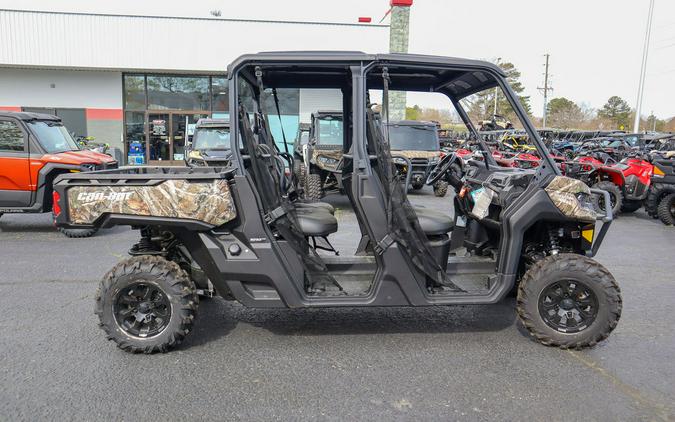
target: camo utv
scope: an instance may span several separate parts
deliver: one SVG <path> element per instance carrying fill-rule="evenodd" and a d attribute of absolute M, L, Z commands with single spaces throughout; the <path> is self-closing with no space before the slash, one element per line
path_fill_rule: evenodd
<path fill-rule="evenodd" d="M 391 123 L 388 125 L 391 155 L 402 180 L 406 180 L 410 187 L 415 190 L 419 190 L 423 188 L 429 174 L 442 158 L 438 133 L 438 125 L 434 122 L 405 120 Z M 446 195 L 448 188 L 448 183 L 444 180 L 439 180 L 433 186 L 435 196 L 442 197 Z"/>
<path fill-rule="evenodd" d="M 343 113 L 339 111 L 318 111 L 312 114 L 309 132 L 309 142 L 301 147 L 301 153 L 304 166 L 295 168 L 301 172 L 297 177 L 302 184 L 305 199 L 317 200 L 323 197 L 326 193 L 337 192 L 343 193 L 342 180 L 343 136 Z"/>

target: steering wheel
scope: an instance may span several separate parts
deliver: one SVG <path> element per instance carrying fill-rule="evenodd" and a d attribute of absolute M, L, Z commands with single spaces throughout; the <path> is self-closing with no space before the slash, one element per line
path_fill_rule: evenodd
<path fill-rule="evenodd" d="M 450 169 L 452 165 L 456 160 L 456 156 L 453 152 L 443 157 L 439 163 L 432 170 L 429 174 L 426 181 L 426 185 L 432 185 L 442 178 Z"/>

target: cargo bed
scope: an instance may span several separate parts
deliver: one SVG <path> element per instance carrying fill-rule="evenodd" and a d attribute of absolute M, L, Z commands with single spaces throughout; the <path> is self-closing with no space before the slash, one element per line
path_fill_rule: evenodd
<path fill-rule="evenodd" d="M 181 225 L 199 230 L 208 230 L 236 219 L 237 213 L 232 192 L 234 170 L 209 167 L 199 168 L 177 167 L 126 167 L 118 169 L 83 173 L 72 173 L 59 176 L 54 182 L 55 218 L 57 226 L 72 228 L 97 227 L 109 227 L 115 225 L 144 225 L 151 224 L 172 226 Z"/>

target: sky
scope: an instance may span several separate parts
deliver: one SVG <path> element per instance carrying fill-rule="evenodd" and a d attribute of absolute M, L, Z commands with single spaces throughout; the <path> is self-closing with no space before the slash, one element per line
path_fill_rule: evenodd
<path fill-rule="evenodd" d="M 636 102 L 640 67 L 649 0 L 472 0 L 414 0 L 411 12 L 409 52 L 490 60 L 511 61 L 522 72 L 522 81 L 531 100 L 533 114 L 542 115 L 543 97 L 537 88 L 543 86 L 544 54 L 549 53 L 552 91 L 549 98 L 564 97 L 596 109 L 600 108 L 610 96 L 618 95 L 634 106 Z M 0 0 L 0 8 L 34 10 L 174 16 L 209 16 L 209 10 L 222 10 L 222 17 L 236 18 L 336 22 L 356 22 L 359 16 L 370 16 L 376 24 L 388 10 L 389 0 L 284 0 L 257 0 L 246 2 L 231 0 L 117 0 L 110 2 L 86 0 Z M 656 0 L 642 112 L 646 116 L 652 111 L 661 119 L 675 116 L 675 4 L 675 0 Z"/>

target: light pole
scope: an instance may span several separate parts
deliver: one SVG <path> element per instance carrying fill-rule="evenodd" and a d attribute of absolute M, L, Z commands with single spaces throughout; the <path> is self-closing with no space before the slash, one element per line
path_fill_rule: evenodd
<path fill-rule="evenodd" d="M 650 39 L 651 30 L 654 6 L 654 0 L 650 0 L 649 12 L 644 42 L 643 52 L 637 98 L 636 105 L 636 110 L 633 130 L 636 134 L 640 129 L 640 118 L 642 103 L 645 78 L 647 61 Z"/>

